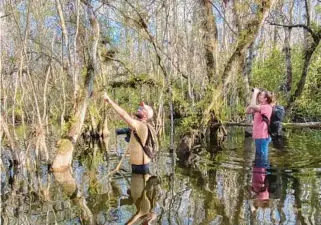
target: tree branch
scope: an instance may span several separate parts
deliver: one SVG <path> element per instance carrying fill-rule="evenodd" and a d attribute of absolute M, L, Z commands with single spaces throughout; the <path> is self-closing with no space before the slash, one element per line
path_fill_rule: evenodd
<path fill-rule="evenodd" d="M 14 13 L 10 13 L 8 14 L 7 14 L 0 16 L 0 19 L 7 17 L 13 14 Z"/>
<path fill-rule="evenodd" d="M 186 74 L 177 67 L 173 62 L 173 61 L 169 55 L 167 55 L 156 43 L 156 47 L 162 55 L 166 57 L 167 60 L 169 60 L 171 64 L 184 79 L 188 79 L 188 75 Z M 140 24 L 138 23 L 140 22 L 126 15 L 120 10 L 114 6 L 110 5 L 109 5 L 112 9 L 116 10 L 125 18 L 129 20 L 130 20 L 136 24 Z M 136 27 L 128 25 L 116 20 L 114 20 L 105 16 L 104 14 L 99 13 L 100 15 L 105 17 L 118 23 L 122 23 L 124 25 L 130 26 L 129 27 L 137 32 L 139 32 Z M 146 41 L 147 40 L 151 42 L 150 35 L 149 34 L 147 38 L 143 37 Z M 112 60 L 116 61 L 117 60 L 111 59 Z"/>
<path fill-rule="evenodd" d="M 307 0 L 303 1 L 305 2 L 306 18 L 307 26 L 310 26 L 310 21 L 309 6 Z"/>
<path fill-rule="evenodd" d="M 269 24 L 271 25 L 283 27 L 290 28 L 302 28 L 306 30 L 311 34 L 312 38 L 316 41 L 318 39 L 317 34 L 315 34 L 313 30 L 308 26 L 304 24 L 302 24 L 288 25 L 275 23 L 270 22 Z"/>
<path fill-rule="evenodd" d="M 232 28 L 225 18 L 220 11 L 211 0 L 210 2 L 212 6 L 213 6 L 220 16 L 224 21 L 228 27 L 234 35 L 238 35 L 237 34 Z"/>

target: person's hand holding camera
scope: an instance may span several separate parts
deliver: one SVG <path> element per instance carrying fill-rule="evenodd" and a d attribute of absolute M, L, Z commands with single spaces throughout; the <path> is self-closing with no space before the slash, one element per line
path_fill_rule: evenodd
<path fill-rule="evenodd" d="M 254 88 L 252 89 L 253 95 L 257 95 L 260 91 L 260 89 L 256 88 Z"/>

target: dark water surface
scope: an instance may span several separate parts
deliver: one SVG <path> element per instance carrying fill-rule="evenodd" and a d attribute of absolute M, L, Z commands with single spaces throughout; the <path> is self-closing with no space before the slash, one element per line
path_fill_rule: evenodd
<path fill-rule="evenodd" d="M 255 152 L 253 140 L 244 138 L 242 129 L 232 129 L 224 143 L 224 147 L 222 151 L 203 152 L 191 167 L 185 168 L 179 165 L 174 168 L 172 162 L 172 156 L 164 150 L 159 160 L 151 169 L 151 175 L 144 175 L 131 174 L 129 163 L 125 161 L 120 172 L 108 177 L 111 170 L 115 168 L 120 159 L 121 147 L 126 147 L 125 143 L 119 143 L 117 154 L 112 149 L 108 154 L 99 148 L 97 144 L 86 146 L 81 146 L 75 155 L 72 170 L 53 174 L 48 172 L 48 168 L 44 166 L 22 168 L 14 172 L 8 169 L 8 163 L 2 153 L 1 184 L 1 224 L 149 224 L 194 224 L 228 224 L 232 225 L 243 224 L 321 224 L 321 136 L 320 131 L 295 131 L 288 133 L 288 141 L 283 149 L 274 148 L 271 142 L 268 158 L 261 157 Z"/>

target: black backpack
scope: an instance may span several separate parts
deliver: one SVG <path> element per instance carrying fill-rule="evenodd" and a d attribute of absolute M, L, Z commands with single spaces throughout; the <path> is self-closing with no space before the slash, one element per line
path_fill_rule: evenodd
<path fill-rule="evenodd" d="M 266 122 L 268 126 L 268 130 L 269 134 L 272 138 L 274 137 L 281 136 L 282 134 L 282 122 L 284 118 L 285 112 L 285 110 L 283 106 L 279 105 L 275 105 L 272 109 L 271 121 L 264 115 L 262 115 L 262 119 Z"/>
<path fill-rule="evenodd" d="M 136 131 L 133 132 L 134 136 L 139 143 L 142 147 L 145 153 L 149 158 L 154 159 L 156 156 L 159 150 L 159 147 L 158 140 L 156 132 L 154 128 L 151 124 L 147 123 L 148 133 L 147 139 L 145 144 L 144 146 L 141 140 Z"/>

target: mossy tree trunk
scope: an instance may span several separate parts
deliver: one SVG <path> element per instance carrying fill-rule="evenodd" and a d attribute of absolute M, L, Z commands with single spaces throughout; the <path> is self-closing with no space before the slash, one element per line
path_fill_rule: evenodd
<path fill-rule="evenodd" d="M 243 29 L 238 28 L 239 31 L 237 35 L 237 44 L 235 49 L 226 64 L 221 77 L 222 79 L 224 90 L 230 81 L 231 77 L 231 71 L 233 67 L 237 64 L 238 65 L 243 64 L 242 60 L 243 60 L 244 51 L 252 44 L 257 36 L 263 25 L 269 13 L 270 8 L 275 4 L 275 0 L 270 0 L 268 1 L 264 1 L 258 2 L 259 9 L 258 9 L 256 14 L 254 18 L 250 20 L 244 25 Z M 239 24 L 236 26 L 240 26 Z"/>
<path fill-rule="evenodd" d="M 217 45 L 217 30 L 215 16 L 213 12 L 211 0 L 201 0 L 201 6 L 203 10 L 203 16 L 202 14 L 203 19 L 202 24 L 203 32 L 203 40 L 205 47 L 206 70 L 210 86 L 211 85 L 217 77 L 215 76 L 217 75 L 216 70 L 217 70 L 216 65 L 215 53 Z"/>
<path fill-rule="evenodd" d="M 94 13 L 93 8 L 88 1 L 81 1 L 86 7 L 89 20 L 91 27 L 90 37 L 88 37 L 89 42 L 87 47 L 88 51 L 88 57 L 89 59 L 86 66 L 86 73 L 84 79 L 84 84 L 80 90 L 75 100 L 74 107 L 73 106 L 74 111 L 71 116 L 71 120 L 66 124 L 66 134 L 58 141 L 57 146 L 57 152 L 52 165 L 52 169 L 56 171 L 63 170 L 70 167 L 72 160 L 72 156 L 74 149 L 74 145 L 78 139 L 84 122 L 87 109 L 89 102 L 93 92 L 93 85 L 95 77 L 95 73 L 97 70 L 97 48 L 99 37 L 99 24 Z"/>
<path fill-rule="evenodd" d="M 242 25 L 240 22 L 240 15 L 238 15 L 238 4 L 242 4 L 240 3 L 233 2 L 233 6 L 232 10 L 235 15 L 234 24 L 237 30 L 237 42 L 235 48 L 233 52 L 227 61 L 222 72 L 220 76 L 220 81 L 214 91 L 212 91 L 212 96 L 211 101 L 206 109 L 201 124 L 207 124 L 211 118 L 210 114 L 213 110 L 215 108 L 215 114 L 219 115 L 220 107 L 215 107 L 215 106 L 219 104 L 224 104 L 226 98 L 228 93 L 228 86 L 232 79 L 232 69 L 236 68 L 238 74 L 242 74 L 244 63 L 244 59 L 245 51 L 253 44 L 265 21 L 265 20 L 269 14 L 270 9 L 272 8 L 276 1 L 274 0 L 267 1 L 256 1 L 258 8 L 255 15 L 245 23 Z"/>

